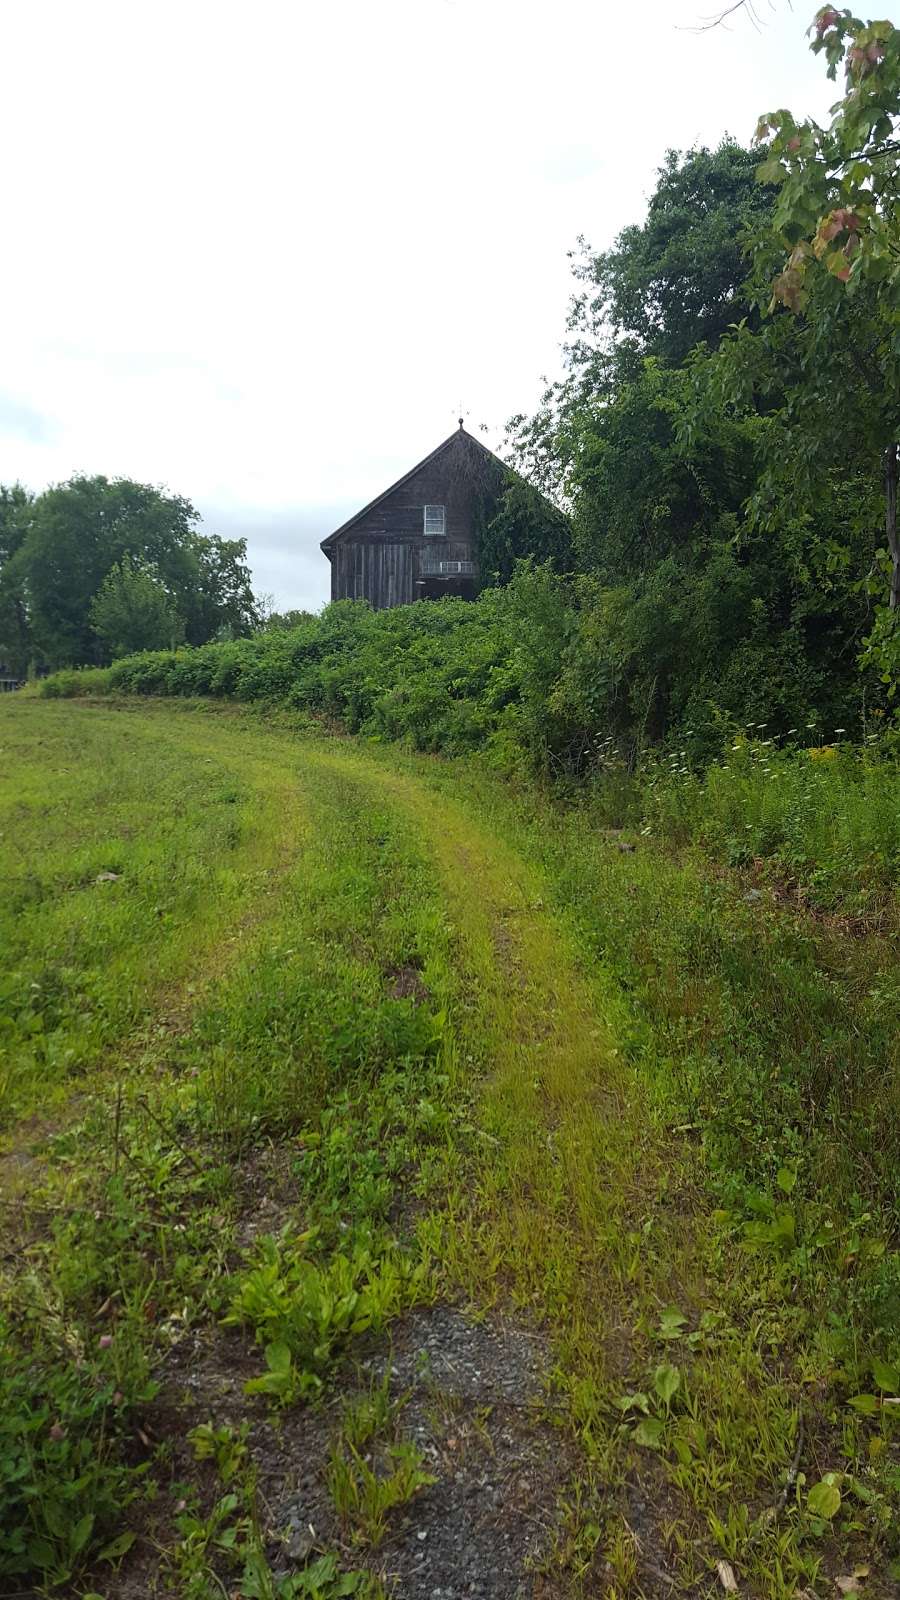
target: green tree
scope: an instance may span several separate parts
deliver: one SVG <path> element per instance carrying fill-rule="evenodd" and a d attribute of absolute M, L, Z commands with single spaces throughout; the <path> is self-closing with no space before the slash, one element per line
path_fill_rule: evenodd
<path fill-rule="evenodd" d="M 703 147 L 680 153 L 671 150 L 659 172 L 645 222 L 624 227 L 609 251 L 596 253 L 583 240 L 573 270 L 581 286 L 571 301 L 564 354 L 567 376 L 547 389 L 534 416 L 514 416 L 508 426 L 508 442 L 516 463 L 530 479 L 562 504 L 568 499 L 570 474 L 579 456 L 584 418 L 613 399 L 623 384 L 636 379 L 647 356 L 669 366 L 681 363 L 700 340 L 713 348 L 733 324 L 753 311 L 744 285 L 751 267 L 747 250 L 772 213 L 773 197 L 756 182 L 757 154 L 726 138 L 714 151 Z"/>
<path fill-rule="evenodd" d="M 692 390 L 689 375 L 682 369 L 665 367 L 653 358 L 646 360 L 605 405 L 586 413 L 580 421 L 578 454 L 570 476 L 575 544 L 580 570 L 594 572 L 611 585 L 645 573 L 657 563 L 687 548 L 706 549 L 711 541 L 732 539 L 738 530 L 743 502 L 756 483 L 754 431 L 750 424 L 728 418 L 723 409 L 706 417 L 704 430 L 685 441 L 679 433 L 678 422 Z"/>
<path fill-rule="evenodd" d="M 197 514 L 187 500 L 130 480 L 80 476 L 47 490 L 34 501 L 30 528 L 19 553 L 35 644 L 49 665 L 89 662 L 97 658 L 97 639 L 91 623 L 91 604 L 108 572 L 126 555 L 153 567 L 169 592 L 179 596 L 191 590 L 196 580 L 197 563 L 193 550 Z"/>
<path fill-rule="evenodd" d="M 0 664 L 17 677 L 23 677 L 27 672 L 31 657 L 32 645 L 26 593 L 20 553 L 28 532 L 33 498 L 19 483 L 11 486 L 0 486 Z"/>
<path fill-rule="evenodd" d="M 571 508 L 575 568 L 590 579 L 576 588 L 578 619 L 553 705 L 575 749 L 585 729 L 605 725 L 632 746 L 664 737 L 673 727 L 699 727 L 721 712 L 787 729 L 814 711 L 834 725 L 847 724 L 860 699 L 856 659 L 870 620 L 864 579 L 872 552 L 864 521 L 871 508 L 871 484 L 863 467 L 853 464 L 836 415 L 829 444 L 839 468 L 817 477 L 797 461 L 786 413 L 799 403 L 796 318 L 765 316 L 771 288 L 760 305 L 761 264 L 772 279 L 774 196 L 755 180 L 759 156 L 728 141 L 717 151 L 668 158 L 645 223 L 622 231 L 612 250 L 587 262 L 590 288 L 572 316 L 582 341 L 568 346 L 569 375 L 518 430 L 519 460 Z M 778 361 L 768 336 L 774 323 L 783 350 Z"/>
<path fill-rule="evenodd" d="M 732 324 L 751 310 L 744 288 L 748 270 L 746 246 L 772 209 L 771 200 L 755 181 L 758 159 L 754 152 L 727 138 L 714 150 L 702 147 L 683 154 L 670 149 L 660 170 L 644 222 L 624 228 L 610 250 L 594 254 L 582 241 L 582 256 L 575 273 L 587 286 L 573 303 L 570 326 L 584 342 L 584 348 L 574 347 L 576 360 L 602 341 L 609 330 L 631 342 L 642 355 L 654 355 L 667 364 L 679 364 L 700 341 L 714 346 Z"/>
<path fill-rule="evenodd" d="M 194 535 L 191 543 L 196 566 L 191 585 L 180 597 L 186 618 L 186 636 L 189 643 L 200 644 L 221 634 L 234 638 L 247 636 L 254 630 L 257 620 L 250 570 L 246 563 L 246 543 L 244 539 L 224 540 L 217 536 Z"/>
<path fill-rule="evenodd" d="M 32 646 L 43 661 L 52 666 L 97 660 L 100 640 L 92 625 L 91 606 L 108 573 L 126 557 L 155 574 L 184 620 L 188 642 L 202 644 L 224 630 L 236 636 L 250 632 L 254 622 L 254 608 L 244 540 L 227 541 L 197 532 L 198 513 L 187 499 L 131 480 L 77 476 L 40 494 L 29 507 L 26 532 L 10 565 L 25 601 Z"/>
<path fill-rule="evenodd" d="M 300 608 L 290 609 L 282 613 L 270 608 L 260 619 L 255 631 L 262 632 L 291 631 L 315 621 L 316 613 Z"/>
<path fill-rule="evenodd" d="M 126 554 L 108 572 L 91 604 L 90 619 L 94 631 L 110 656 L 114 658 L 140 651 L 175 647 L 183 635 L 183 624 L 172 598 L 153 570 Z"/>
<path fill-rule="evenodd" d="M 837 476 L 861 485 L 852 523 L 868 518 L 869 546 L 877 566 L 885 567 L 887 604 L 877 616 L 871 654 L 890 678 L 900 664 L 900 543 L 897 526 L 898 446 L 900 431 L 900 174 L 896 128 L 900 112 L 900 35 L 890 22 L 865 22 L 827 5 L 816 14 L 811 49 L 825 55 L 831 79 L 844 67 L 844 88 L 826 129 L 781 109 L 761 118 L 756 137 L 769 142 L 757 175 L 762 184 L 780 188 L 770 231 L 756 250 L 756 301 L 768 314 L 756 329 L 747 322 L 723 345 L 717 364 L 718 399 L 769 415 L 768 443 L 755 511 L 758 520 L 772 520 L 773 509 L 815 500 L 827 508 Z M 873 523 L 871 486 L 881 477 L 883 545 Z M 700 387 L 711 392 L 705 373 Z"/>

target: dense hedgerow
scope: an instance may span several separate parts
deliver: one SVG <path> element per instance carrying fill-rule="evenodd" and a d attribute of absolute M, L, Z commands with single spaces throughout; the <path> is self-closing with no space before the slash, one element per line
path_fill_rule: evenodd
<path fill-rule="evenodd" d="M 609 737 L 630 763 L 650 745 L 687 744 L 694 765 L 723 753 L 735 728 L 767 720 L 771 736 L 810 724 L 829 739 L 835 722 L 844 722 L 851 738 L 860 737 L 863 680 L 836 697 L 818 695 L 819 680 L 788 660 L 776 671 L 765 640 L 746 639 L 735 657 L 733 618 L 720 628 L 704 600 L 702 628 L 693 606 L 678 602 L 671 583 L 664 644 L 659 643 L 664 596 L 648 592 L 640 604 L 626 591 L 600 587 L 593 578 L 563 578 L 526 560 L 506 587 L 487 589 L 475 603 L 449 599 L 374 612 L 364 601 L 338 601 L 288 631 L 268 630 L 246 639 L 129 656 L 106 668 L 59 673 L 43 682 L 43 694 L 68 695 L 115 692 L 190 696 L 207 695 L 277 703 L 340 720 L 352 731 L 387 739 L 406 739 L 419 749 L 455 752 L 488 748 L 506 765 L 519 759 L 533 770 L 581 772 L 592 767 L 598 746 Z"/>
<path fill-rule="evenodd" d="M 900 770 L 888 716 L 831 727 L 814 705 L 778 703 L 769 721 L 749 718 L 748 705 L 758 710 L 757 685 L 751 672 L 749 698 L 682 697 L 679 718 L 669 717 L 665 742 L 650 745 L 640 720 L 647 684 L 640 637 L 616 627 L 616 597 L 523 562 L 508 587 L 488 590 L 474 603 L 451 599 L 375 612 L 363 601 L 339 601 L 290 631 L 267 631 L 247 639 L 126 657 L 109 668 L 60 673 L 42 682 L 42 694 L 64 696 L 108 693 L 221 698 L 278 705 L 332 720 L 369 739 L 404 742 L 418 750 L 451 754 L 478 752 L 498 769 L 594 783 L 607 822 L 631 822 L 676 840 L 698 839 L 718 858 L 735 865 L 768 858 L 823 906 L 850 905 L 863 912 L 892 893 L 900 868 Z"/>
<path fill-rule="evenodd" d="M 573 734 L 564 711 L 552 726 L 547 715 L 547 700 L 573 614 L 567 603 L 564 588 L 549 572 L 529 569 L 510 588 L 489 590 L 475 604 L 453 599 L 375 612 L 364 602 L 340 601 L 291 631 L 268 631 L 247 639 L 127 657 L 101 671 L 62 672 L 42 682 L 42 694 L 68 696 L 108 692 L 179 696 L 223 696 L 240 701 L 276 703 L 341 721 L 349 730 L 388 740 L 403 739 L 423 750 L 458 752 L 488 747 L 539 767 L 556 754 L 568 759 Z"/>

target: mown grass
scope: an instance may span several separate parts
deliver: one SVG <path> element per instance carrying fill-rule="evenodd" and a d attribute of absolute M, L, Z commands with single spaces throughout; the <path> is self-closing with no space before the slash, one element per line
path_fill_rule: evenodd
<path fill-rule="evenodd" d="M 177 1027 L 129 1055 L 127 1027 L 107 1083 L 97 1078 L 79 1126 L 51 1138 L 37 1200 L 66 1206 L 8 1272 L 3 1299 L 14 1360 L 6 1446 L 32 1465 L 15 1503 L 36 1571 L 58 1578 L 117 1529 L 112 1504 L 137 1492 L 130 1527 L 153 1516 L 184 1592 L 202 1596 L 218 1570 L 253 1594 L 262 1559 L 250 1461 L 234 1505 L 202 1504 L 189 1487 L 185 1529 L 167 1525 L 164 1463 L 130 1464 L 126 1445 L 165 1371 L 164 1350 L 185 1328 L 224 1318 L 259 1344 L 255 1389 L 277 1407 L 313 1401 L 358 1333 L 382 1326 L 413 1300 L 461 1288 L 479 1308 L 498 1300 L 542 1321 L 553 1337 L 556 1364 L 547 1404 L 583 1451 L 547 1568 L 570 1593 L 650 1593 L 663 1566 L 676 1590 L 716 1581 L 715 1560 L 725 1560 L 758 1596 L 830 1592 L 830 1573 L 871 1565 L 870 1591 L 890 1593 L 900 1481 L 897 1446 L 896 977 L 887 915 L 852 929 L 809 913 L 783 887 L 651 834 L 610 835 L 608 794 L 565 807 L 528 787 L 513 790 L 471 765 L 432 762 L 165 708 L 137 713 L 146 744 L 190 792 L 196 766 L 210 758 L 247 772 L 250 818 L 269 787 L 306 819 L 295 856 L 266 882 L 265 906 L 223 971 L 193 996 Z M 297 1141 L 289 1227 L 238 1257 L 241 1161 L 256 1149 Z M 22 705 L 15 714 L 64 737 L 110 737 L 124 717 L 99 710 Z M 355 1471 L 348 1444 L 333 1472 L 353 1525 L 380 1527 L 381 1490 Z M 87 1449 L 94 1486 L 65 1498 L 83 1475 L 75 1450 Z M 398 973 L 422 990 L 398 1000 Z M 259 901 L 260 882 L 247 872 L 247 904 Z M 79 1396 L 65 1391 L 74 1349 Z M 38 1448 L 23 1451 L 26 1409 Z"/>
<path fill-rule="evenodd" d="M 493 1287 L 551 1316 L 559 1329 L 560 1380 L 600 1485 L 588 1521 L 615 1545 L 622 1526 L 611 1483 L 624 1493 L 643 1456 L 662 1446 L 685 1502 L 664 1540 L 689 1583 L 702 1576 L 710 1537 L 769 1594 L 790 1594 L 819 1570 L 818 1532 L 789 1473 L 801 1428 L 809 1454 L 805 1485 L 843 1463 L 848 1525 L 876 1544 L 893 1519 L 898 1487 L 894 1411 L 881 1401 L 875 1375 L 896 1384 L 898 1281 L 896 1190 L 896 996 L 892 939 L 850 943 L 733 875 L 714 872 L 699 851 L 674 859 L 651 841 L 624 852 L 588 808 L 512 796 L 489 779 L 432 763 L 411 765 L 405 792 L 394 759 L 377 764 L 382 783 L 423 820 L 438 817 L 420 782 L 467 804 L 453 822 L 441 814 L 433 845 L 480 974 L 491 972 L 489 946 L 499 947 L 487 1009 L 492 1021 L 483 1056 L 494 1064 L 479 1105 L 484 1129 L 497 1142 L 480 1168 L 478 1195 L 444 1214 L 435 1248 L 482 1297 Z M 654 1401 L 654 1374 L 677 1359 L 679 1387 L 668 1408 Z M 545 917 L 540 897 L 552 895 L 570 935 Z M 801 1423 L 815 1385 L 825 1385 L 827 1402 Z M 601 1581 L 595 1554 L 582 1574 L 584 1583 Z M 837 1073 L 828 1064 L 839 1042 L 845 1053 Z M 787 1490 L 788 1518 L 770 1516 Z"/>
<path fill-rule="evenodd" d="M 26 1121 L 18 1142 L 11 1133 L 4 1173 L 14 1203 L 12 1241 L 0 1298 L 5 1359 L 2 1378 L 0 1568 L 4 1576 L 64 1585 L 89 1557 L 118 1561 L 134 1536 L 121 1520 L 156 1498 L 153 1460 L 133 1464 L 141 1414 L 151 1415 L 166 1352 L 193 1327 L 211 1319 L 243 1325 L 260 1337 L 259 1392 L 281 1405 L 316 1393 L 342 1345 L 430 1292 L 426 1259 L 401 1248 L 385 1215 L 391 1189 L 369 1151 L 369 1182 L 360 1184 L 358 1225 L 334 1235 L 342 1169 L 333 1154 L 331 1181 L 297 1182 L 298 1218 L 294 1243 L 262 1239 L 242 1266 L 235 1240 L 243 1153 L 318 1126 L 322 1110 L 350 1094 L 365 1095 L 399 1145 L 408 1124 L 427 1117 L 398 1091 L 403 1074 L 419 1068 L 421 1088 L 439 1052 L 444 1024 L 440 1011 L 391 994 L 391 962 L 420 965 L 439 986 L 443 917 L 417 862 L 389 817 L 335 793 L 324 803 L 313 776 L 299 782 L 295 752 L 284 746 L 273 762 L 269 740 L 184 724 L 171 739 L 160 721 L 143 730 L 175 798 L 174 847 L 192 878 L 204 863 L 181 855 L 202 832 L 213 748 L 245 776 L 257 848 L 249 850 L 232 917 L 244 918 L 235 949 L 202 952 L 204 981 L 181 983 L 177 1019 L 167 1012 L 158 1030 L 123 1011 L 108 1065 L 75 1080 L 81 1097 L 55 1127 Z M 248 1472 L 241 1502 L 202 1507 L 187 1487 L 184 1510 L 170 1527 L 170 1561 L 180 1594 L 220 1593 L 214 1563 L 243 1571 L 248 1594 L 265 1591 Z M 158 994 L 158 967 L 174 977 L 175 952 L 162 957 L 135 943 L 133 981 L 148 1003 Z M 214 874 L 208 902 L 199 899 L 196 939 L 224 931 L 209 910 L 222 907 Z M 322 1568 L 314 1588 L 283 1588 L 283 1594 L 364 1592 Z M 80 1019 L 62 1012 L 55 1028 L 61 1060 Z M 180 939 L 181 978 L 197 979 L 197 950 Z M 260 873 L 258 856 L 283 847 L 288 830 L 293 853 Z M 95 720 L 96 748 L 120 736 L 115 720 Z M 52 749 L 59 718 L 28 718 Z M 315 843 L 306 828 L 306 805 L 316 813 Z M 75 849 L 84 849 L 90 821 L 78 828 Z M 95 942 L 85 937 L 84 960 L 95 961 Z M 144 826 L 151 835 L 157 811 L 149 804 Z M 70 958 L 77 979 L 78 946 L 73 939 Z"/>
<path fill-rule="evenodd" d="M 193 978 L 198 983 L 260 914 L 269 881 L 303 825 L 296 794 L 276 771 L 262 784 L 250 750 L 223 761 L 212 746 L 188 763 L 139 716 L 124 714 L 107 723 L 67 717 L 63 708 L 3 707 L 3 780 L 0 785 L 0 935 L 4 956 L 0 982 L 0 1135 L 12 1119 L 52 1108 L 86 1072 L 140 1026 L 164 1026 L 166 1010 L 179 1006 L 181 988 Z"/>

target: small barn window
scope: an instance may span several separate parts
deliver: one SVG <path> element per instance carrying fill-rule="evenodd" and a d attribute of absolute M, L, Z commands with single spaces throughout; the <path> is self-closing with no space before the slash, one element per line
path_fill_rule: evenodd
<path fill-rule="evenodd" d="M 446 507 L 442 505 L 424 505 L 424 536 L 444 536 L 446 532 Z"/>

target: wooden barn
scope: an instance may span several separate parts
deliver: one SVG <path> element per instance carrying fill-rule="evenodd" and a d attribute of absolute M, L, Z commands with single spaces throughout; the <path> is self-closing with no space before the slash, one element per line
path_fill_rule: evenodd
<path fill-rule="evenodd" d="M 331 599 L 363 598 L 377 610 L 446 595 L 474 598 L 479 588 L 476 545 L 476 519 L 487 495 L 498 492 L 508 468 L 465 429 L 461 418 L 458 429 L 431 453 L 323 541 L 320 547 L 331 562 Z"/>

